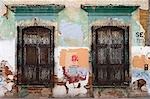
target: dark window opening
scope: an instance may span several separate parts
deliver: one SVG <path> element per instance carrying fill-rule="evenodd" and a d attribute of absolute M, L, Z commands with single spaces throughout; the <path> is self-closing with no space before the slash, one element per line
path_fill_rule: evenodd
<path fill-rule="evenodd" d="M 103 86 L 121 86 L 128 85 L 129 79 L 129 27 L 122 27 L 122 28 L 114 26 L 101 26 L 103 27 L 97 26 L 93 26 L 92 29 L 92 63 L 93 71 L 95 76 L 94 81 L 94 85 Z"/>
<path fill-rule="evenodd" d="M 49 27 L 36 26 L 24 27 L 20 27 L 22 26 L 18 27 L 18 31 L 17 50 L 17 72 L 18 78 L 17 82 L 18 84 L 29 85 L 53 85 L 54 69 L 54 28 L 53 26 Z"/>

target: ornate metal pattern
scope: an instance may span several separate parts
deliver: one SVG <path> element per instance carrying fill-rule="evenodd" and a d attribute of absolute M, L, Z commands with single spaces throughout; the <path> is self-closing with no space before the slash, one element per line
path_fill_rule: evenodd
<path fill-rule="evenodd" d="M 54 64 L 54 28 L 53 26 L 49 27 L 35 26 L 30 26 L 28 27 L 18 27 L 18 38 L 17 55 L 18 75 L 21 75 L 21 77 L 22 78 L 18 79 L 18 84 L 23 84 L 36 85 L 40 85 L 50 84 L 54 83 L 52 82 L 53 80 L 51 79 L 54 73 L 53 74 Z"/>
<path fill-rule="evenodd" d="M 104 26 L 100 27 L 96 26 L 93 26 L 92 29 L 92 50 L 93 62 L 92 60 L 94 75 L 95 73 L 95 79 L 94 84 L 97 85 L 122 85 L 127 82 L 125 78 L 125 77 L 129 76 L 129 50 L 128 48 L 129 44 L 128 39 L 129 27 L 123 28 L 118 27 L 114 26 Z M 127 73 L 124 72 L 126 71 Z"/>

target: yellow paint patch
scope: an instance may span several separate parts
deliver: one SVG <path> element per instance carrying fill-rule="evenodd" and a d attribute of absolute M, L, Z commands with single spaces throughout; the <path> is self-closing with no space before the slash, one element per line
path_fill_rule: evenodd
<path fill-rule="evenodd" d="M 64 67 L 64 66 L 67 67 L 74 65 L 76 65 L 82 67 L 88 67 L 89 65 L 89 60 L 88 49 L 80 48 L 78 49 L 73 49 L 65 50 L 67 49 L 62 49 L 60 53 L 60 65 Z"/>
<path fill-rule="evenodd" d="M 144 55 L 140 55 L 142 56 L 134 56 L 132 62 L 133 66 L 139 68 L 144 69 L 144 65 L 146 64 L 150 65 L 150 59 L 149 59 Z"/>

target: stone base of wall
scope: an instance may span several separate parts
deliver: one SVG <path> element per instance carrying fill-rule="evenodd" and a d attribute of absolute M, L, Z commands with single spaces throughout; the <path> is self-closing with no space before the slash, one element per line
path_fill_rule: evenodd
<path fill-rule="evenodd" d="M 95 98 L 126 98 L 141 97 L 145 97 L 149 96 L 147 91 L 137 90 L 139 89 L 135 90 L 134 90 L 130 88 L 94 88 L 93 94 Z"/>
<path fill-rule="evenodd" d="M 95 98 L 124 98 L 128 97 L 127 89 L 121 88 L 94 88 L 94 90 L 93 94 Z"/>
<path fill-rule="evenodd" d="M 140 90 L 132 90 L 130 91 L 129 92 L 129 97 L 145 97 L 149 96 L 148 93 Z"/>
<path fill-rule="evenodd" d="M 148 95 L 148 93 L 140 90 L 132 90 L 129 88 L 94 88 L 92 94 L 93 92 L 93 96 L 92 96 L 89 97 L 95 98 L 126 98 L 130 97 L 128 98 L 143 97 L 147 97 Z M 13 94 L 9 92 L 5 94 L 7 95 L 3 98 L 10 98 L 8 97 L 15 98 L 23 98 L 38 97 L 53 98 L 51 97 L 56 98 L 53 95 L 52 89 L 51 88 L 37 87 L 29 87 L 23 88 L 17 87 L 19 88 L 18 93 Z M 67 98 L 77 98 L 81 97 L 79 98 L 83 97 L 86 98 L 84 97 L 88 98 L 89 96 L 85 97 L 87 96 L 81 96 L 77 97 L 79 96 L 71 97 L 67 96 L 67 93 L 66 95 L 62 95 L 62 97 Z M 60 90 L 62 90 L 61 88 Z"/>
<path fill-rule="evenodd" d="M 52 97 L 52 88 L 47 88 L 43 86 L 18 86 L 18 97 L 22 97 L 31 96 L 36 96 L 43 97 L 41 96 L 46 97 Z"/>

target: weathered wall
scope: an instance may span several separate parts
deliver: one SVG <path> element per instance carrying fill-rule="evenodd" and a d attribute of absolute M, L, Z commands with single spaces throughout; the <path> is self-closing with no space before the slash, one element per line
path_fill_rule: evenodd
<path fill-rule="evenodd" d="M 139 43 L 135 46 L 132 46 L 131 49 L 132 49 L 131 60 L 131 69 L 132 79 L 131 86 L 133 90 L 137 89 L 136 87 L 138 86 L 135 86 L 139 84 L 139 79 L 142 83 L 143 80 L 146 84 L 145 84 L 140 88 L 144 91 L 147 91 L 149 94 L 150 92 L 149 88 L 150 90 L 149 75 L 149 54 L 148 56 L 149 51 L 149 47 L 147 46 L 145 46 L 145 42 L 148 38 L 147 39 L 148 21 L 148 16 L 149 14 L 147 10 L 145 10 L 139 9 L 139 23 L 141 24 L 137 24 L 140 26 L 139 34 L 137 30 L 136 33 L 134 36 L 136 37 L 135 40 L 138 41 L 134 43 Z M 142 44 L 140 46 L 140 43 L 144 43 Z M 145 70 L 146 68 L 147 66 L 147 70 Z"/>
<path fill-rule="evenodd" d="M 146 10 L 140 9 L 139 14 L 140 18 L 140 22 L 143 27 L 145 31 L 145 39 L 149 39 L 147 37 L 148 23 L 148 14 L 149 14 L 148 10 Z"/>
<path fill-rule="evenodd" d="M 56 65 L 55 63 L 56 68 L 57 68 L 55 72 L 56 72 L 58 76 L 58 80 L 67 80 L 66 85 L 68 88 L 68 94 L 65 95 L 67 96 L 75 96 L 77 95 L 82 96 L 86 96 L 87 90 L 83 87 L 88 83 L 89 67 L 88 61 L 89 53 L 88 55 L 89 48 L 87 47 L 88 45 L 88 38 L 87 34 L 88 30 L 88 22 L 87 13 L 80 9 L 72 8 L 65 8 L 64 10 L 59 13 L 58 20 L 58 27 L 59 29 L 58 40 L 55 52 L 56 53 L 55 55 Z M 64 96 L 65 92 L 66 94 L 66 89 L 61 87 L 62 86 L 58 85 L 54 88 L 54 96 Z M 72 79 L 68 79 L 66 75 L 70 76 L 71 75 L 75 77 L 79 74 L 82 79 L 71 80 L 74 78 L 72 76 Z M 66 72 L 64 71 L 69 71 L 73 73 L 71 74 Z M 60 88 L 64 89 L 64 91 L 59 90 Z M 77 87 L 80 83 L 80 87 L 78 89 Z M 74 66 L 75 66 L 75 68 L 71 68 Z M 78 72 L 77 74 L 75 73 Z"/>
<path fill-rule="evenodd" d="M 149 78 L 150 80 L 149 74 L 150 76 L 149 70 L 144 72 L 144 65 L 146 64 L 150 65 L 149 53 L 149 47 L 145 47 L 145 39 L 147 28 L 147 19 L 148 15 L 147 11 L 148 7 L 148 0 L 139 0 L 141 1 L 133 0 L 109 0 L 109 2 L 104 1 L 100 0 L 77 0 L 79 1 L 71 0 L 65 0 L 67 1 L 61 0 L 45 0 L 45 2 L 39 0 L 39 3 L 35 0 L 29 2 L 20 0 L 13 0 L 13 2 L 10 0 L 4 0 L 4 3 L 9 4 L 17 4 L 21 3 L 28 4 L 39 4 L 43 3 L 47 4 L 48 3 L 65 4 L 67 8 L 66 8 L 57 15 L 59 16 L 32 16 L 28 15 L 24 16 L 19 16 L 15 17 L 11 11 L 7 10 L 3 3 L 0 3 L 0 6 L 3 10 L 0 9 L 0 28 L 1 26 L 0 33 L 0 68 L 3 72 L 0 72 L 0 87 L 1 93 L 0 91 L 0 96 L 4 96 L 4 94 L 9 95 L 14 95 L 17 90 L 15 84 L 14 84 L 16 72 L 16 33 L 17 35 L 16 25 L 20 22 L 24 22 L 28 21 L 29 22 L 35 17 L 36 17 L 44 22 L 48 20 L 56 27 L 55 34 L 55 75 L 57 75 L 58 82 L 64 82 L 69 89 L 67 91 L 66 87 L 58 83 L 56 83 L 52 91 L 53 93 L 45 93 L 52 89 L 38 89 L 43 94 L 53 94 L 54 97 L 61 97 L 68 96 L 75 97 L 75 96 L 86 97 L 90 95 L 86 93 L 91 93 L 84 86 L 90 87 L 91 81 L 90 83 L 92 72 L 92 67 L 89 61 L 91 46 L 91 26 L 96 23 L 97 25 L 102 24 L 111 19 L 120 23 L 121 24 L 130 26 L 130 34 L 129 32 L 130 46 L 129 50 L 130 52 L 130 75 L 132 79 L 131 82 L 131 86 L 133 90 L 137 90 L 135 83 L 138 79 L 143 79 L 147 82 L 144 86 L 143 90 L 150 93 L 150 83 Z M 131 5 L 140 5 L 140 10 L 133 11 L 132 16 L 88 16 L 88 13 L 79 8 L 81 4 L 97 4 L 106 5 L 110 4 Z M 78 74 L 80 79 L 73 80 L 66 77 L 70 75 L 76 76 Z M 24 96 L 28 93 L 25 89 L 20 91 L 20 96 Z M 30 91 L 35 89 L 30 88 Z M 72 66 L 76 66 L 73 69 Z M 30 92 L 34 94 L 34 91 Z M 69 71 L 71 72 L 64 72 Z"/>
<path fill-rule="evenodd" d="M 0 87 L 1 93 L 0 91 L 0 96 L 4 96 L 6 93 L 6 95 L 10 94 L 8 95 L 14 95 L 12 94 L 14 93 L 9 91 L 14 91 L 16 90 L 12 90 L 13 86 L 14 86 L 14 82 L 15 68 L 16 68 L 15 64 L 16 60 L 15 62 L 16 56 L 15 58 L 16 50 L 15 52 L 16 47 L 15 43 L 16 37 L 16 31 L 15 20 L 14 13 L 10 12 L 12 11 L 6 10 L 5 11 L 5 7 L 0 1 L 0 7 L 2 7 L 2 9 L 0 11 L 1 14 L 0 19 L 0 28 L 1 26 L 0 33 Z"/>
<path fill-rule="evenodd" d="M 115 4 L 120 5 L 140 5 L 142 9 L 148 9 L 148 0 L 31 0 L 33 1 L 27 0 L 3 0 L 5 3 L 10 4 L 62 4 L 67 6 L 65 7 L 72 7 L 77 8 L 77 7 L 79 8 L 81 4 L 90 4 L 99 5 L 97 4 L 102 5 L 108 5 L 110 4 L 117 5 Z"/>

